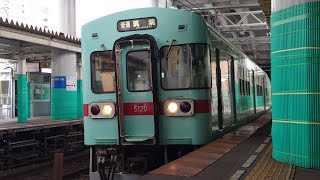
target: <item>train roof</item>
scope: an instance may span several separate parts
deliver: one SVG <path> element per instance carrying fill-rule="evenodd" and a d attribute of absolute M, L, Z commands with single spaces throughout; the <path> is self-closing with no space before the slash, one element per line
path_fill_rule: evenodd
<path fill-rule="evenodd" d="M 157 14 L 176 13 L 184 14 L 188 15 L 192 14 L 193 15 L 200 16 L 200 15 L 194 12 L 187 10 L 182 10 L 170 8 L 164 8 L 150 7 L 146 8 L 141 8 L 126 10 L 107 15 L 91 21 L 83 25 L 82 30 L 93 24 L 97 23 L 102 20 L 108 17 L 121 20 L 122 19 L 131 19 L 135 17 L 132 17 L 133 13 L 136 17 L 142 16 L 141 17 L 146 17 L 157 16 Z M 252 63 L 257 69 L 258 70 L 262 72 L 266 75 L 266 73 L 249 57 L 244 53 L 241 51 L 233 44 L 229 41 L 217 30 L 209 24 L 206 22 L 208 29 L 209 32 L 218 35 L 224 43 L 228 45 L 233 52 L 244 57 Z M 203 19 L 202 17 L 203 21 L 206 21 Z"/>

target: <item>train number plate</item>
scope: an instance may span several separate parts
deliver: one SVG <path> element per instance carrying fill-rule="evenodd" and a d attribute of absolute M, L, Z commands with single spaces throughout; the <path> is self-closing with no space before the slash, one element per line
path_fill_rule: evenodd
<path fill-rule="evenodd" d="M 152 102 L 144 102 L 140 103 L 136 102 L 138 103 L 124 103 L 124 115 L 154 115 L 154 103 Z"/>

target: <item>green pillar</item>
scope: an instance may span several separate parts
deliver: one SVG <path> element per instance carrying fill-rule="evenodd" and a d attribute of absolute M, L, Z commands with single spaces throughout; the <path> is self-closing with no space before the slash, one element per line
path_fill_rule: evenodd
<path fill-rule="evenodd" d="M 27 106 L 28 100 L 27 102 L 28 96 L 28 90 L 27 75 L 25 74 L 18 74 L 18 92 L 17 90 L 18 98 L 18 123 L 25 123 L 27 122 L 28 114 L 28 110 Z"/>
<path fill-rule="evenodd" d="M 77 117 L 77 91 L 67 91 L 65 85 L 63 86 L 65 87 L 58 87 L 56 86 L 52 88 L 52 92 L 51 99 L 52 97 L 51 108 L 51 119 L 54 120 L 67 120 L 76 119 Z M 66 76 L 52 76 L 53 80 L 56 79 L 64 79 L 65 82 L 67 78 Z"/>
<path fill-rule="evenodd" d="M 27 89 L 28 87 L 27 96 L 27 108 L 28 118 L 30 118 L 31 111 L 29 110 L 31 110 L 30 107 L 30 97 L 31 99 L 30 94 L 30 82 L 27 82 Z"/>
<path fill-rule="evenodd" d="M 273 2 L 273 6 L 276 11 L 272 13 L 271 20 L 271 29 L 272 87 L 272 103 L 273 108 L 272 115 L 272 126 L 273 158 L 279 161 L 307 168 L 320 168 L 320 111 L 319 107 L 320 101 L 320 57 L 320 1 L 315 2 L 289 1 L 282 1 L 278 0 Z"/>
<path fill-rule="evenodd" d="M 76 54 L 72 52 L 61 50 L 51 50 L 52 66 L 52 77 L 51 106 L 51 120 L 68 120 L 77 119 L 78 115 L 77 94 L 77 87 L 76 82 L 77 84 L 76 71 Z"/>

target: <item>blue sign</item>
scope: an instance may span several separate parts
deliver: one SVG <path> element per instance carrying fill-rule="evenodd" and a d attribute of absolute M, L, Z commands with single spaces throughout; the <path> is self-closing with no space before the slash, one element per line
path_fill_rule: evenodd
<path fill-rule="evenodd" d="M 66 88 L 66 76 L 52 76 L 52 81 L 51 79 L 52 84 L 52 88 Z"/>

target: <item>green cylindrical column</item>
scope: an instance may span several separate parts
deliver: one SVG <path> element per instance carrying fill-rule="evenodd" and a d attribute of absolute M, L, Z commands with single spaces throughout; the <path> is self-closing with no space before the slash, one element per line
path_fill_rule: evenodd
<path fill-rule="evenodd" d="M 30 106 L 30 97 L 31 99 L 30 94 L 30 82 L 27 82 L 27 89 L 28 87 L 27 96 L 27 108 L 28 118 L 30 118 L 31 113 L 30 109 L 31 111 Z"/>
<path fill-rule="evenodd" d="M 272 84 L 272 99 L 273 103 L 272 120 L 272 128 L 273 158 L 279 161 L 307 168 L 320 168 L 320 74 L 320 1 L 306 2 L 302 3 L 297 0 L 285 1 L 273 0 L 274 11 L 271 17 L 271 32 Z"/>
<path fill-rule="evenodd" d="M 28 110 L 27 103 L 28 90 L 27 75 L 25 74 L 18 74 L 18 92 L 17 90 L 18 98 L 18 122 L 21 123 L 25 123 L 27 122 L 28 114 Z"/>
<path fill-rule="evenodd" d="M 51 50 L 52 64 L 52 77 L 51 106 L 51 120 L 66 120 L 77 119 L 78 115 L 77 94 L 77 89 L 76 66 L 76 54 L 72 52 L 61 50 Z"/>
<path fill-rule="evenodd" d="M 82 85 L 82 80 L 77 80 L 77 106 L 78 106 L 77 110 L 78 118 L 82 118 L 83 116 L 83 100 Z"/>
<path fill-rule="evenodd" d="M 52 88 L 52 94 L 51 99 L 52 97 L 51 110 L 51 119 L 54 120 L 67 120 L 76 119 L 77 117 L 77 91 L 67 91 L 66 88 Z M 57 76 L 56 76 L 52 78 L 57 78 Z"/>

